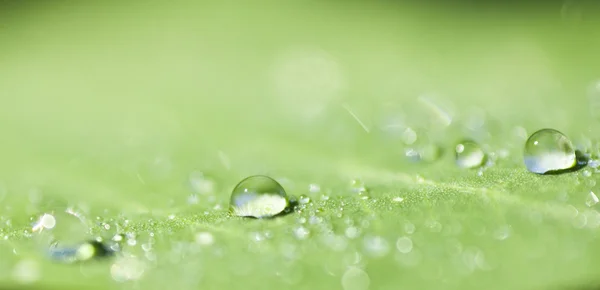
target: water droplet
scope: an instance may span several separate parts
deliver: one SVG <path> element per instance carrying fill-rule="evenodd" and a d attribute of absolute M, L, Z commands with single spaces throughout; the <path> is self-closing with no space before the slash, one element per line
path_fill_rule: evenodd
<path fill-rule="evenodd" d="M 417 162 L 426 162 L 430 163 L 436 161 L 442 156 L 443 152 L 440 146 L 431 142 L 430 144 L 425 144 L 418 148 L 407 148 L 405 151 L 405 156 L 412 161 Z"/>
<path fill-rule="evenodd" d="M 410 145 L 416 142 L 417 138 L 417 134 L 412 128 L 408 127 L 402 132 L 402 137 L 401 135 L 402 140 L 405 144 Z"/>
<path fill-rule="evenodd" d="M 396 242 L 396 247 L 398 251 L 404 254 L 408 253 L 411 251 L 412 251 L 413 246 L 413 242 L 412 241 L 409 237 L 400 237 Z"/>
<path fill-rule="evenodd" d="M 189 176 L 189 180 L 190 186 L 195 193 L 202 194 L 209 194 L 214 192 L 215 190 L 215 182 L 205 176 L 202 172 L 196 171 L 192 171 Z"/>
<path fill-rule="evenodd" d="M 361 269 L 357 267 L 349 267 L 342 276 L 341 283 L 344 290 L 365 290 L 369 289 L 370 281 L 369 275 Z"/>
<path fill-rule="evenodd" d="M 588 207 L 591 207 L 595 205 L 600 201 L 599 199 L 594 192 L 590 191 L 590 192 L 587 197 L 585 202 Z"/>
<path fill-rule="evenodd" d="M 294 230 L 294 234 L 298 239 L 303 240 L 305 239 L 309 236 L 310 232 L 309 230 L 302 226 L 295 228 Z"/>
<path fill-rule="evenodd" d="M 408 234 L 413 234 L 415 232 L 416 228 L 414 224 L 410 222 L 406 222 L 404 226 L 404 231 Z"/>
<path fill-rule="evenodd" d="M 310 198 L 304 195 L 301 195 L 298 200 L 298 202 L 300 205 L 304 205 L 309 203 L 311 202 Z"/>
<path fill-rule="evenodd" d="M 200 232 L 195 235 L 195 242 L 200 245 L 203 246 L 209 246 L 213 244 L 214 242 L 214 238 L 212 234 L 208 232 Z"/>
<path fill-rule="evenodd" d="M 233 190 L 230 201 L 230 209 L 232 213 L 237 216 L 261 218 L 272 217 L 284 211 L 288 206 L 288 199 L 285 191 L 279 183 L 270 177 L 258 175 L 249 177 L 241 181 Z"/>
<path fill-rule="evenodd" d="M 385 238 L 378 236 L 368 236 L 370 237 L 365 237 L 364 241 L 364 245 L 366 253 L 374 257 L 382 257 L 386 255 L 389 251 L 389 244 Z"/>
<path fill-rule="evenodd" d="M 485 162 L 486 156 L 482 148 L 476 143 L 472 141 L 464 141 L 458 144 L 457 144 L 455 149 L 456 155 L 456 163 L 459 167 L 464 168 L 474 168 L 479 167 Z"/>
<path fill-rule="evenodd" d="M 309 187 L 309 192 L 313 193 L 317 193 L 321 191 L 321 189 L 319 185 L 317 184 L 310 184 Z"/>
<path fill-rule="evenodd" d="M 36 233 L 43 243 L 65 243 L 73 245 L 89 238 L 90 230 L 88 222 L 82 214 L 77 212 L 70 208 L 63 211 L 55 211 L 43 214 L 32 224 L 32 232 Z"/>
<path fill-rule="evenodd" d="M 494 238 L 498 240 L 503 240 L 507 239 L 510 235 L 512 231 L 512 230 L 511 226 L 507 225 L 504 225 L 497 229 L 494 233 Z"/>
<path fill-rule="evenodd" d="M 524 161 L 528 170 L 534 173 L 541 174 L 556 171 L 566 170 L 572 168 L 577 164 L 577 160 L 574 148 L 572 143 L 565 135 L 558 131 L 553 129 L 542 129 L 532 134 L 526 142 L 524 154 Z"/>
<path fill-rule="evenodd" d="M 395 197 L 391 200 L 394 202 L 399 203 L 405 200 L 403 199 L 405 198 L 399 197 Z"/>
<path fill-rule="evenodd" d="M 351 191 L 360 195 L 367 193 L 367 189 L 363 181 L 359 179 L 352 179 L 350 183 L 350 187 Z"/>
<path fill-rule="evenodd" d="M 345 234 L 349 239 L 353 239 L 358 237 L 360 233 L 358 228 L 354 227 L 355 226 L 350 226 L 345 230 Z"/>

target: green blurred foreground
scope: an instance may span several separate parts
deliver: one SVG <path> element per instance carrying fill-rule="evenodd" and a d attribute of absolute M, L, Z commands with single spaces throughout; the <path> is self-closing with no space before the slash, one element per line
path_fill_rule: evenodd
<path fill-rule="evenodd" d="M 436 9 L 389 3 L 299 2 L 252 3 L 159 3 L 53 4 L 5 5 L 0 12 L 0 234 L 0 283 L 3 288 L 76 289 L 88 288 L 189 289 L 580 289 L 596 285 L 600 260 L 597 201 L 596 169 L 588 168 L 564 175 L 540 176 L 527 172 L 522 163 L 522 148 L 528 134 L 546 126 L 566 133 L 582 150 L 597 154 L 599 93 L 591 85 L 600 78 L 600 34 L 595 10 L 572 1 L 562 6 L 521 10 L 447 5 Z M 276 219 L 256 220 L 233 218 L 227 214 L 229 194 L 239 180 L 255 173 L 273 177 L 303 202 L 296 212 Z M 64 239 L 78 241 L 124 233 L 122 251 L 117 256 L 78 264 L 60 264 L 47 259 L 45 232 L 32 232 L 32 223 L 45 213 L 57 215 L 57 227 L 68 225 Z M 465 137 L 479 142 L 495 164 L 484 170 L 460 170 L 453 162 L 454 145 Z M 406 153 L 442 151 L 421 162 L 410 161 Z M 73 213 L 80 218 L 83 229 L 72 231 Z"/>

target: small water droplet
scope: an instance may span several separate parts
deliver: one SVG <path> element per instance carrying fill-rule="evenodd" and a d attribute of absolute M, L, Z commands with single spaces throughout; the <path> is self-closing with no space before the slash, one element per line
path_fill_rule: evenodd
<path fill-rule="evenodd" d="M 237 216 L 261 218 L 272 217 L 284 211 L 288 206 L 288 199 L 285 191 L 279 183 L 270 177 L 258 175 L 249 177 L 241 181 L 233 190 L 230 200 L 230 209 L 232 213 Z"/>
<path fill-rule="evenodd" d="M 534 173 L 543 174 L 550 172 L 570 169 L 577 165 L 577 160 L 574 148 L 572 143 L 565 135 L 558 131 L 553 129 L 542 129 L 532 134 L 526 142 L 524 154 L 524 161 L 528 170 Z"/>
<path fill-rule="evenodd" d="M 197 171 L 192 171 L 189 176 L 189 180 L 190 186 L 195 193 L 200 194 L 210 194 L 214 192 L 215 188 L 215 182 L 205 176 L 203 172 Z"/>
<path fill-rule="evenodd" d="M 510 235 L 512 231 L 511 227 L 508 225 L 504 225 L 506 226 L 502 226 L 495 231 L 494 234 L 494 238 L 498 240 L 503 240 L 507 239 Z"/>
<path fill-rule="evenodd" d="M 413 244 L 412 240 L 408 237 L 401 237 L 397 239 L 396 243 L 396 247 L 398 251 L 404 254 L 409 253 L 411 250 L 412 252 Z"/>
<path fill-rule="evenodd" d="M 405 198 L 399 197 L 395 197 L 391 200 L 394 202 L 399 203 L 405 200 L 403 199 Z"/>
<path fill-rule="evenodd" d="M 600 201 L 599 199 L 594 192 L 590 191 L 586 199 L 586 202 L 585 202 L 588 207 L 591 207 L 595 205 Z"/>
<path fill-rule="evenodd" d="M 195 235 L 195 242 L 200 245 L 203 246 L 209 246 L 213 244 L 214 242 L 214 237 L 211 233 L 207 232 L 200 232 Z"/>
<path fill-rule="evenodd" d="M 582 171 L 581 175 L 585 177 L 589 177 L 593 174 L 592 173 L 590 170 L 586 169 Z"/>
<path fill-rule="evenodd" d="M 321 187 L 317 184 L 310 184 L 309 187 L 309 192 L 313 193 L 317 193 L 321 191 Z"/>
<path fill-rule="evenodd" d="M 434 143 L 430 143 L 421 146 L 417 148 L 407 148 L 405 151 L 405 156 L 412 161 L 417 162 L 425 162 L 430 163 L 436 161 L 443 155 L 443 151 L 441 147 Z"/>
<path fill-rule="evenodd" d="M 294 234 L 299 240 L 303 240 L 307 238 L 309 236 L 310 232 L 309 230 L 302 226 L 301 226 L 294 229 Z"/>
<path fill-rule="evenodd" d="M 405 144 L 410 145 L 416 142 L 417 138 L 417 134 L 412 128 L 408 127 L 402 132 L 402 137 L 401 135 L 402 140 Z"/>
<path fill-rule="evenodd" d="M 474 168 L 479 167 L 485 162 L 486 156 L 482 148 L 476 143 L 472 141 L 464 141 L 456 145 L 455 151 L 456 163 L 459 167 L 464 168 Z"/>
<path fill-rule="evenodd" d="M 298 200 L 298 203 L 301 205 L 305 205 L 311 202 L 310 198 L 304 195 L 301 195 Z"/>
<path fill-rule="evenodd" d="M 413 234 L 415 232 L 416 228 L 414 224 L 410 222 L 406 222 L 404 226 L 404 231 L 408 234 Z"/>
<path fill-rule="evenodd" d="M 367 193 L 367 189 L 363 181 L 359 179 L 352 179 L 350 183 L 350 187 L 351 191 L 360 195 Z"/>
<path fill-rule="evenodd" d="M 353 226 L 350 226 L 345 230 L 345 234 L 349 239 L 353 239 L 358 237 L 360 233 L 359 229 Z"/>
<path fill-rule="evenodd" d="M 367 254 L 374 257 L 382 257 L 386 255 L 389 251 L 389 244 L 385 238 L 378 236 L 369 236 L 364 238 L 364 247 Z"/>

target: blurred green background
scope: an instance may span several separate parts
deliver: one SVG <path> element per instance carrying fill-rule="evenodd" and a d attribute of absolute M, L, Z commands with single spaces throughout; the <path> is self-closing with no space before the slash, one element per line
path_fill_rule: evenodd
<path fill-rule="evenodd" d="M 599 132 L 600 89 L 593 86 L 600 78 L 600 5 L 595 1 L 510 2 L 499 4 L 470 1 L 252 1 L 116 1 L 94 2 L 48 1 L 0 1 L 0 195 L 2 199 L 1 285 L 65 289 L 71 287 L 163 289 L 167 287 L 225 289 L 290 287 L 296 289 L 550 289 L 594 283 L 600 253 L 595 248 L 598 213 L 584 203 L 590 190 L 595 190 L 594 170 L 544 178 L 527 173 L 522 165 L 521 150 L 527 134 L 545 126 L 563 131 L 584 151 L 592 152 Z M 76 207 L 90 222 L 90 236 L 110 237 L 118 232 L 132 233 L 140 243 L 128 246 L 118 258 L 72 266 L 48 262 L 30 232 L 31 223 L 42 213 Z M 291 195 L 309 195 L 312 201 L 304 210 L 279 219 L 263 221 L 229 219 L 226 214 L 229 192 L 238 181 L 251 174 L 268 174 L 278 179 Z M 476 140 L 498 161 L 484 172 L 459 170 L 452 162 L 454 143 L 466 137 Z M 412 162 L 405 153 L 428 146 L 437 146 L 445 153 L 435 162 Z M 358 177 L 369 187 L 369 200 L 357 196 L 347 184 Z M 190 175 L 200 177 L 207 190 L 190 190 Z M 141 269 L 123 284 L 116 270 Z M 198 233 L 208 233 L 215 241 L 206 247 Z M 415 248 L 403 253 L 407 236 Z M 309 190 L 311 184 L 320 186 L 321 191 Z M 306 239 L 298 232 L 311 232 Z"/>

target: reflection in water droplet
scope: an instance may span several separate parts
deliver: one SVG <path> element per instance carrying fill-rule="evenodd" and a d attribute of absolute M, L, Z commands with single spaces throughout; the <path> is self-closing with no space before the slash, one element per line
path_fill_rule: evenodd
<path fill-rule="evenodd" d="M 558 131 L 553 129 L 542 129 L 532 134 L 526 142 L 524 153 L 524 161 L 528 170 L 534 173 L 542 174 L 554 171 L 566 170 L 574 167 L 577 163 L 575 151 L 572 143 L 565 135 Z"/>
<path fill-rule="evenodd" d="M 77 245 L 68 246 L 64 247 L 65 246 L 52 245 L 48 251 L 48 255 L 50 259 L 56 262 L 67 263 L 82 262 L 90 260 L 94 258 L 100 258 L 110 256 L 115 253 L 110 247 L 105 245 L 101 242 L 97 241 L 90 241 Z"/>
<path fill-rule="evenodd" d="M 343 275 L 341 280 L 341 284 L 344 290 L 364 290 L 369 289 L 370 284 L 370 280 L 369 276 L 366 272 L 361 269 L 357 267 L 349 267 Z"/>
<path fill-rule="evenodd" d="M 456 155 L 456 163 L 459 167 L 464 168 L 473 168 L 480 167 L 484 162 L 486 157 L 484 152 L 482 148 L 476 143 L 472 141 L 464 141 L 456 145 L 455 149 Z"/>
<path fill-rule="evenodd" d="M 272 217 L 284 211 L 288 205 L 288 199 L 285 191 L 279 183 L 270 177 L 257 175 L 249 177 L 241 181 L 233 190 L 230 200 L 230 209 L 232 213 L 237 216 L 261 218 Z"/>

